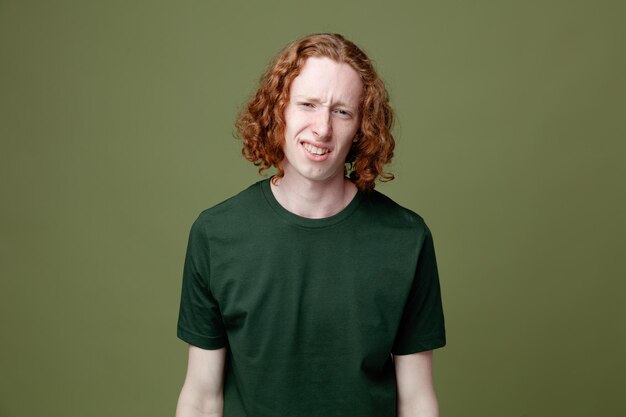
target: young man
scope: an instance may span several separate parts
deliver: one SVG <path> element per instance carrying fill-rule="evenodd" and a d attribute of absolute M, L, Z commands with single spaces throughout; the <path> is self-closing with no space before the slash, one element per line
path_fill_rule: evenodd
<path fill-rule="evenodd" d="M 393 118 L 386 90 L 367 56 L 353 43 L 336 34 L 314 34 L 292 43 L 280 53 L 263 77 L 259 88 L 236 123 L 243 145 L 243 154 L 263 170 L 274 166 L 278 173 L 199 215 L 191 229 L 184 270 L 178 336 L 190 344 L 187 375 L 177 406 L 177 416 L 271 417 L 346 416 L 371 417 L 438 417 L 438 405 L 432 382 L 432 350 L 445 345 L 444 319 L 433 243 L 430 231 L 420 216 L 373 190 L 376 179 L 393 179 L 381 169 L 392 157 L 395 142 L 390 132 Z"/>

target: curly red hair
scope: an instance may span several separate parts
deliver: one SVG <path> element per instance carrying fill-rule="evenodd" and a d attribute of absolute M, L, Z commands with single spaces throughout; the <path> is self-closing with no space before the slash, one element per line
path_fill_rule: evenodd
<path fill-rule="evenodd" d="M 394 116 L 389 101 L 389 96 L 384 84 L 377 74 L 371 61 L 364 52 L 353 43 L 338 34 L 321 33 L 309 35 L 290 44 L 279 53 L 261 78 L 259 88 L 239 115 L 236 124 L 237 133 L 243 144 L 242 155 L 259 167 L 259 174 L 273 166 L 279 171 L 274 177 L 279 178 L 285 175 L 280 163 L 284 158 L 283 148 L 285 125 L 285 110 L 289 100 L 289 91 L 291 83 L 299 74 L 306 60 L 310 57 L 327 57 L 339 63 L 347 63 L 360 75 L 364 88 L 359 111 L 361 118 L 360 126 L 354 143 L 347 157 L 345 174 L 360 190 L 370 190 L 374 188 L 376 180 L 389 181 L 394 178 L 393 174 L 383 171 L 383 166 L 392 160 L 395 143 L 391 130 Z"/>

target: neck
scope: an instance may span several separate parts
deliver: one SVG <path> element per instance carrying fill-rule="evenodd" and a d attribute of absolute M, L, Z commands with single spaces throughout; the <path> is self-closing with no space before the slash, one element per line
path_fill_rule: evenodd
<path fill-rule="evenodd" d="M 343 176 L 339 176 L 325 181 L 313 181 L 304 179 L 297 181 L 287 174 L 283 177 L 271 182 L 271 188 L 274 195 L 279 204 L 289 211 L 297 215 L 308 218 L 324 218 L 329 217 L 338 213 L 346 207 L 352 200 L 357 192 L 357 188 L 353 183 Z"/>

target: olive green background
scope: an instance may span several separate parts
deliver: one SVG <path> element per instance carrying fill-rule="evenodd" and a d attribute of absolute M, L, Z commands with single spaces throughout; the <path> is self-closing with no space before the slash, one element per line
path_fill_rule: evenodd
<path fill-rule="evenodd" d="M 425 217 L 435 236 L 446 310 L 449 345 L 435 354 L 435 379 L 443 417 L 622 416 L 626 409 L 625 191 L 626 123 L 626 6 L 621 1 L 418 1 L 414 2 L 314 1 L 0 1 L 0 227 L 0 417 L 60 416 L 172 416 L 186 367 L 186 345 L 175 337 L 183 258 L 190 225 L 200 211 L 232 195 L 258 179 L 255 168 L 240 156 L 238 142 L 233 139 L 233 120 L 272 56 L 291 40 L 311 32 L 338 31 L 356 42 L 373 58 L 390 91 L 396 114 L 397 155 L 391 167 L 398 179 L 378 189 Z"/>

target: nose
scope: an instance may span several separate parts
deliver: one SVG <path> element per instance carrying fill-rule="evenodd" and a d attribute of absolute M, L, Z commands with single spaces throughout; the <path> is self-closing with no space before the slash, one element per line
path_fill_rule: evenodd
<path fill-rule="evenodd" d="M 332 132 L 331 115 L 329 111 L 325 110 L 321 110 L 317 112 L 312 128 L 313 134 L 320 139 L 324 139 L 329 138 Z"/>

